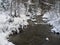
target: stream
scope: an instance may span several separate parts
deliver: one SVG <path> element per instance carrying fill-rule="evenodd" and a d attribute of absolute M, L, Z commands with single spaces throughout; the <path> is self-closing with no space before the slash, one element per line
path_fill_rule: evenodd
<path fill-rule="evenodd" d="M 60 35 L 58 35 L 51 32 L 51 28 L 52 26 L 49 25 L 49 24 L 35 24 L 35 25 L 32 25 L 32 24 L 28 25 L 28 27 L 26 29 L 24 29 L 24 31 L 22 33 L 16 34 L 9 37 L 9 41 L 13 42 L 15 45 L 60 45 Z M 49 40 L 46 40 L 47 37 Z M 40 22 L 43 22 L 40 20 Z M 30 21 L 31 24 L 31 21 Z M 41 16 L 40 16 L 41 17 Z M 41 19 L 42 19 L 42 18 Z"/>

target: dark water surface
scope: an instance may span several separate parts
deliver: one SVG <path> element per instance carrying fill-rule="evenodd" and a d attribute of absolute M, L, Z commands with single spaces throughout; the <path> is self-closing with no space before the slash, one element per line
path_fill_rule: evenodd
<path fill-rule="evenodd" d="M 34 25 L 34 22 L 30 21 L 30 25 L 26 28 L 28 29 L 23 29 L 25 30 L 21 33 L 13 35 L 9 37 L 9 41 L 13 42 L 15 45 L 60 45 L 60 35 L 54 34 L 50 32 L 51 30 L 51 26 L 47 24 L 41 24 Z M 40 23 L 41 22 L 42 23 L 42 17 L 37 16 L 39 17 L 37 17 L 37 22 Z M 49 9 L 49 7 L 45 8 L 44 5 L 42 7 L 44 12 L 44 9 Z M 49 0 L 50 3 L 54 2 L 56 0 L 51 1 L 53 0 Z M 47 41 L 46 39 L 48 36 L 49 40 Z M 26 0 L 24 0 L 24 1 L 25 1 Z M 34 1 L 35 0 L 33 0 L 33 1 Z M 39 22 L 39 20 L 40 20 L 40 21 Z"/>
<path fill-rule="evenodd" d="M 19 45 L 60 45 L 60 39 L 59 35 L 56 35 L 50 32 L 50 28 L 51 29 L 49 25 L 45 25 L 41 24 L 32 26 L 31 25 L 27 27 L 29 28 L 25 29 L 26 30 L 22 32 L 22 33 L 11 36 L 10 36 L 9 40 L 10 38 L 10 42 L 11 40 L 14 44 Z M 49 40 L 47 41 L 46 39 L 48 36 Z"/>
<path fill-rule="evenodd" d="M 51 26 L 47 24 L 40 24 L 34 25 L 34 22 L 30 21 L 29 19 L 29 26 L 25 29 L 24 30 L 22 33 L 16 34 L 13 35 L 9 37 L 9 41 L 13 42 L 15 45 L 60 45 L 60 35 L 55 34 L 50 32 L 51 30 Z M 41 8 L 43 11 L 42 12 L 42 16 L 46 11 L 43 10 L 50 10 L 51 7 L 40 3 L 39 1 L 39 4 L 41 4 Z M 41 16 L 38 16 L 36 17 L 37 21 L 34 21 L 38 23 L 43 23 L 42 18 Z M 48 0 L 48 3 L 54 4 L 55 0 Z M 33 3 L 35 1 L 36 2 L 38 1 L 33 0 Z M 49 38 L 49 40 L 46 40 L 46 38 Z M 26 1 L 28 0 L 24 0 L 24 2 Z M 42 0 L 44 1 L 46 0 Z M 44 13 L 43 14 L 43 12 L 44 12 Z"/>
<path fill-rule="evenodd" d="M 60 45 L 60 35 L 55 34 L 51 33 L 51 26 L 47 24 L 39 24 L 35 25 L 34 22 L 30 21 L 29 22 L 29 26 L 25 29 L 24 30 L 24 31 L 18 34 L 15 34 L 9 37 L 9 41 L 13 42 L 15 45 Z M 37 17 L 37 21 L 35 22 L 39 23 L 43 23 L 42 18 L 43 17 L 39 16 Z M 49 40 L 47 41 L 46 39 L 48 36 Z"/>

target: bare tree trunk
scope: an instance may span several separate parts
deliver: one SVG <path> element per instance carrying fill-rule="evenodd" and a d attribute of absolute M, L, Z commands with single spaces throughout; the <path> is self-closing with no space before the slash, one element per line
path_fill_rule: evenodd
<path fill-rule="evenodd" d="M 15 1 L 15 6 L 14 6 L 15 8 L 14 12 L 15 12 L 14 16 L 15 14 L 15 18 L 16 16 L 16 0 Z"/>
<path fill-rule="evenodd" d="M 17 0 L 17 11 L 18 15 L 16 16 L 20 16 L 20 4 L 21 0 Z"/>
<path fill-rule="evenodd" d="M 11 2 L 10 6 L 11 4 L 10 9 L 10 17 L 12 14 L 12 0 Z"/>

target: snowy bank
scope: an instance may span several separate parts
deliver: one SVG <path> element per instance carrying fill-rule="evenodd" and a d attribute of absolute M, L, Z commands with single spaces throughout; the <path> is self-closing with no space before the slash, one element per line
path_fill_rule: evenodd
<path fill-rule="evenodd" d="M 49 24 L 53 26 L 53 29 L 50 30 L 53 32 L 60 33 L 60 11 L 59 13 L 60 10 L 59 5 L 60 7 L 60 2 L 58 0 L 55 5 L 54 9 L 52 9 L 44 14 L 43 17 L 44 22 L 45 21 Z"/>

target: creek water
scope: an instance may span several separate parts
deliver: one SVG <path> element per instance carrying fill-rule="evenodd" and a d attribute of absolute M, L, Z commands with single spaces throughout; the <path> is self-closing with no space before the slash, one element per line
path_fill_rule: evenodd
<path fill-rule="evenodd" d="M 40 23 L 45 23 L 42 21 L 42 17 L 41 16 L 39 17 L 38 15 L 37 20 L 37 21 L 39 24 L 34 24 L 34 22 L 30 21 L 29 22 L 30 25 L 25 29 L 24 30 L 22 33 L 16 34 L 13 35 L 9 37 L 9 41 L 13 42 L 15 45 L 60 45 L 60 35 L 59 34 L 55 34 L 51 32 L 51 28 L 53 27 L 48 24 L 42 24 Z M 44 5 L 40 8 L 43 8 L 43 12 L 44 10 Z M 48 9 L 49 9 L 49 7 L 45 8 Z M 48 39 L 48 40 L 47 41 L 47 39 Z"/>
<path fill-rule="evenodd" d="M 13 42 L 15 45 L 60 45 L 60 35 L 59 35 L 52 33 L 51 32 L 51 26 L 47 24 L 40 24 L 34 25 L 30 24 L 26 29 L 23 29 L 25 30 L 21 33 L 13 35 L 9 37 L 9 41 Z M 49 40 L 46 40 L 47 37 Z M 42 21 L 41 20 L 41 22 L 42 22 Z"/>

